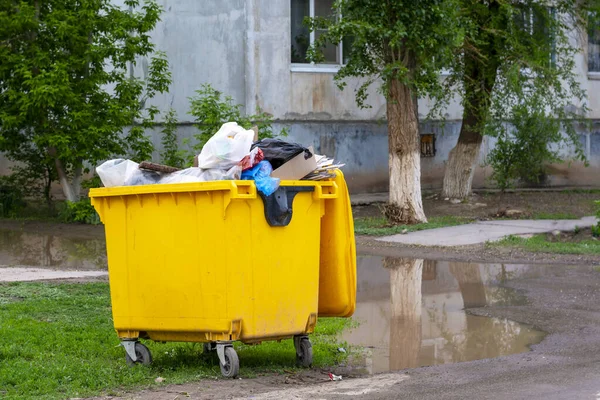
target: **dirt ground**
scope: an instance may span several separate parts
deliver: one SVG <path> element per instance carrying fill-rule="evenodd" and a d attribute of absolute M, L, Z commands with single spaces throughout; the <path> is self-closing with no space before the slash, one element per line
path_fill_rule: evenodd
<path fill-rule="evenodd" d="M 429 247 L 415 246 L 393 243 L 379 242 L 370 237 L 357 237 L 357 249 L 360 254 L 369 254 L 434 260 L 464 262 L 485 263 L 518 263 L 560 265 L 600 265 L 600 255 L 580 255 L 560 254 L 534 253 L 519 249 L 507 247 L 489 247 L 484 244 L 458 247 Z"/>
<path fill-rule="evenodd" d="M 593 202 L 600 199 L 600 192 L 578 191 L 543 191 L 527 192 L 521 191 L 504 193 L 496 192 L 475 193 L 468 202 L 455 204 L 445 200 L 435 193 L 423 196 L 423 203 L 425 212 L 428 217 L 450 216 L 458 216 L 483 220 L 492 218 L 503 210 L 512 209 L 523 211 L 523 219 L 538 213 L 555 214 L 559 213 L 568 214 L 579 217 L 594 215 L 598 206 Z M 380 216 L 381 214 L 377 205 L 363 205 L 354 207 L 354 214 L 358 217 L 367 217 Z"/>
<path fill-rule="evenodd" d="M 468 310 L 471 314 L 509 319 L 532 326 L 549 334 L 540 344 L 532 346 L 532 351 L 503 357 L 412 369 L 369 377 L 346 375 L 344 371 L 336 371 L 344 376 L 344 381 L 332 382 L 327 379 L 326 371 L 314 370 L 296 375 L 271 375 L 253 379 L 204 381 L 183 385 L 170 385 L 162 388 L 123 395 L 116 398 L 149 400 L 168 399 L 255 399 L 259 400 L 314 399 L 346 399 L 357 398 L 370 400 L 381 399 L 455 399 L 474 398 L 497 399 L 596 399 L 599 392 L 600 358 L 600 273 L 593 268 L 584 266 L 571 268 L 557 265 L 546 267 L 547 274 L 507 281 L 504 285 L 526 296 L 527 303 L 513 306 L 498 305 Z"/>
<path fill-rule="evenodd" d="M 172 385 L 103 399 L 244 399 L 341 399 L 358 398 L 370 400 L 381 399 L 454 399 L 475 398 L 498 399 L 512 398 L 557 399 L 598 399 L 600 392 L 600 352 L 600 273 L 591 266 L 600 264 L 600 256 L 534 254 L 507 248 L 489 248 L 483 245 L 454 248 L 417 247 L 377 242 L 367 237 L 357 237 L 357 251 L 362 254 L 472 262 L 548 264 L 548 276 L 509 282 L 505 285 L 527 296 L 528 304 L 516 306 L 495 306 L 469 310 L 473 314 L 504 318 L 532 326 L 549 334 L 539 345 L 533 346 L 531 352 L 497 358 L 414 369 L 368 377 L 356 375 L 351 369 L 341 367 L 330 371 L 345 376 L 342 382 L 330 382 L 325 370 L 310 370 L 297 374 L 267 375 L 252 379 L 228 380 L 204 380 L 184 385 Z M 477 195 L 467 204 L 455 204 L 429 196 L 424 201 L 428 216 L 457 215 L 484 220 L 503 208 L 519 209 L 527 213 L 541 212 L 571 214 L 578 217 L 595 214 L 594 200 L 600 199 L 600 193 L 525 192 L 517 193 Z M 40 222 L 0 221 L 0 229 L 20 229 L 37 233 L 96 239 L 104 236 L 103 226 L 68 225 Z M 354 209 L 357 216 L 379 215 L 377 206 L 364 206 Z M 580 266 L 566 269 L 565 264 Z"/>

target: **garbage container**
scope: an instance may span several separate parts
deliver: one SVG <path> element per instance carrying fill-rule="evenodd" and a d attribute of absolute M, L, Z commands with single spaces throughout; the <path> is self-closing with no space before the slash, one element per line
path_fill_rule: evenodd
<path fill-rule="evenodd" d="M 192 183 L 100 188 L 90 190 L 91 201 L 105 226 L 112 309 L 115 329 L 125 349 L 127 362 L 149 364 L 152 360 L 150 352 L 138 339 L 145 338 L 162 341 L 203 342 L 206 350 L 217 350 L 223 375 L 234 378 L 239 372 L 239 359 L 231 343 L 238 340 L 247 343 L 294 338 L 298 363 L 304 366 L 312 364 L 312 348 L 307 335 L 313 332 L 318 316 L 321 239 L 321 221 L 328 202 L 348 197 L 344 183 L 342 194 L 336 181 L 344 182 L 340 172 L 338 178 L 330 181 L 283 181 L 275 194 L 266 197 L 259 194 L 253 181 L 217 181 Z M 329 283 L 347 294 L 348 282 Z M 355 257 L 345 261 L 347 270 L 355 269 Z M 350 314 L 355 304 L 346 304 L 341 306 Z M 354 242 L 353 231 L 347 241 Z M 354 302 L 351 295 L 345 302 Z M 344 218 L 352 218 L 350 211 Z"/>

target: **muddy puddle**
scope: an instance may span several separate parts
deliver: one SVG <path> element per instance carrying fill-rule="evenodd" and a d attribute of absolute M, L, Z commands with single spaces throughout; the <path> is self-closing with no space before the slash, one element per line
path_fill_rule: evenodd
<path fill-rule="evenodd" d="M 364 347 L 364 351 L 352 362 L 358 371 L 371 374 L 418 367 L 496 357 L 528 351 L 530 345 L 538 343 L 544 338 L 544 333 L 512 321 L 469 315 L 463 309 L 493 305 L 517 305 L 526 303 L 526 298 L 511 289 L 502 287 L 502 283 L 508 280 L 540 273 L 543 267 L 535 266 L 490 264 L 486 265 L 452 262 L 429 261 L 372 256 L 358 256 L 358 269 L 357 306 L 353 319 L 358 322 L 358 326 L 342 334 L 342 338 L 350 344 Z"/>
<path fill-rule="evenodd" d="M 69 270 L 107 270 L 105 241 L 101 239 L 92 239 L 72 238 L 61 235 L 52 235 L 12 230 L 0 230 L 0 267 L 30 267 Z"/>
<path fill-rule="evenodd" d="M 463 309 L 491 305 L 516 305 L 526 303 L 526 298 L 512 290 L 502 287 L 502 283 L 511 279 L 522 279 L 548 272 L 541 266 L 452 263 L 362 255 L 358 259 L 357 305 L 353 319 L 358 322 L 358 326 L 342 334 L 342 339 L 352 345 L 362 346 L 364 350 L 351 361 L 357 372 L 377 373 L 416 367 L 488 358 L 528 351 L 530 345 L 541 342 L 544 334 L 529 327 L 511 321 L 468 315 Z M 72 238 L 66 235 L 52 235 L 12 230 L 0 230 L 0 281 L 31 280 L 105 276 L 107 267 L 105 241 L 101 239 Z"/>

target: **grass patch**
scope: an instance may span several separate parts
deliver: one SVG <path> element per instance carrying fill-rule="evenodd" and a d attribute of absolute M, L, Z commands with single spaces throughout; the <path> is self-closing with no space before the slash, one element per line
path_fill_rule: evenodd
<path fill-rule="evenodd" d="M 565 189 L 567 190 L 563 190 L 559 193 L 570 194 L 600 194 L 600 189 Z"/>
<path fill-rule="evenodd" d="M 573 254 L 590 255 L 600 254 L 600 241 L 591 239 L 574 242 L 557 242 L 549 241 L 546 235 L 537 235 L 530 238 L 524 238 L 516 236 L 510 236 L 498 242 L 488 243 L 489 246 L 505 246 L 519 248 L 531 252 L 538 252 L 558 254 Z"/>
<path fill-rule="evenodd" d="M 443 216 L 441 217 L 430 217 L 428 223 L 411 225 L 406 225 L 390 226 L 386 219 L 383 217 L 361 218 L 356 218 L 354 222 L 355 229 L 355 233 L 360 235 L 379 236 L 391 235 L 401 233 L 405 230 L 409 232 L 459 225 L 473 222 L 472 218 L 452 216 Z"/>
<path fill-rule="evenodd" d="M 556 212 L 558 213 L 540 212 L 535 212 L 537 213 L 533 213 L 532 218 L 538 220 L 574 220 L 579 219 L 581 218 L 572 213 Z"/>
<path fill-rule="evenodd" d="M 109 287 L 107 283 L 70 284 L 17 283 L 0 285 L 0 386 L 0 398 L 27 399 L 49 399 L 93 396 L 102 394 L 113 395 L 123 391 L 183 383 L 204 378 L 221 378 L 217 354 L 202 355 L 202 344 L 144 342 L 150 349 L 154 358 L 153 366 L 127 368 L 123 351 L 113 328 L 110 305 Z M 251 377 L 261 373 L 291 371 L 295 370 L 295 354 L 292 339 L 279 342 L 266 342 L 258 346 L 236 344 L 240 360 L 242 377 Z M 324 318 L 319 320 L 315 334 L 311 335 L 313 346 L 315 368 L 331 366 L 344 360 L 347 354 L 338 352 L 339 343 L 338 334 L 353 324 L 351 319 Z M 163 383 L 154 383 L 158 375 L 165 379 Z"/>

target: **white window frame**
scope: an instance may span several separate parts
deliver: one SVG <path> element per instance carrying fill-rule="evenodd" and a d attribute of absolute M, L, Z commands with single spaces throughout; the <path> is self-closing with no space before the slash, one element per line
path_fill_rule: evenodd
<path fill-rule="evenodd" d="M 589 54 L 589 39 L 590 41 L 589 29 L 586 29 L 586 35 L 587 39 L 586 43 L 585 60 L 586 67 L 588 80 L 600 80 L 600 70 L 596 71 L 590 71 Z M 600 29 L 600 24 L 594 28 L 597 30 Z"/>
<path fill-rule="evenodd" d="M 313 62 L 307 63 L 291 63 L 290 68 L 291 72 L 310 73 L 337 73 L 343 65 L 343 42 L 341 42 L 337 45 L 338 49 L 338 56 L 341 63 L 334 64 L 317 64 Z M 320 0 L 309 0 L 309 17 L 314 19 L 315 13 L 315 2 Z M 315 38 L 315 30 L 310 31 L 309 37 L 310 45 L 314 44 Z"/>

